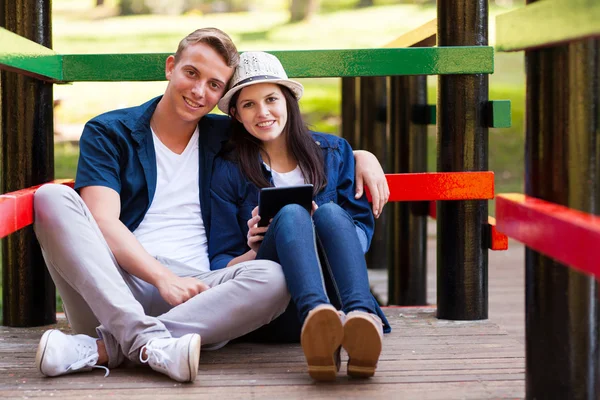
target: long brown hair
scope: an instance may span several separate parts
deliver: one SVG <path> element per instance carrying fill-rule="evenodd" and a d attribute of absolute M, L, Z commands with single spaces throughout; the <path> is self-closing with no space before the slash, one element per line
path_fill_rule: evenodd
<path fill-rule="evenodd" d="M 286 142 L 288 150 L 297 161 L 306 182 L 314 184 L 314 195 L 325 187 L 327 183 L 322 150 L 314 141 L 301 115 L 297 99 L 287 87 L 278 84 L 285 98 L 288 117 L 282 134 L 286 136 Z M 259 160 L 260 150 L 263 149 L 262 142 L 247 131 L 241 122 L 235 118 L 235 106 L 241 92 L 241 89 L 230 100 L 230 114 L 232 121 L 232 132 L 228 148 L 231 152 L 228 157 L 239 163 L 241 170 L 247 178 L 259 188 L 270 187 L 270 183 L 264 175 Z M 269 165 L 271 160 L 265 160 Z"/>

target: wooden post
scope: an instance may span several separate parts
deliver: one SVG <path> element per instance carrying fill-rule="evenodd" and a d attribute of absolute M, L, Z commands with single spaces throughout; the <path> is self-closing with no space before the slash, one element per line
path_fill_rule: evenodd
<path fill-rule="evenodd" d="M 0 105 L 1 109 L 0 126 L 0 162 L 2 174 L 0 184 L 2 193 L 21 189 L 52 180 L 54 176 L 53 128 L 53 85 L 12 72 L 1 71 L 0 76 Z M 45 325 L 56 322 L 55 289 L 46 267 L 32 227 L 30 226 L 7 237 L 2 243 L 3 283 L 3 324 L 9 326 L 33 326 Z M 0 25 L 6 29 L 50 48 L 51 44 L 51 0 L 0 0 Z"/>
<path fill-rule="evenodd" d="M 526 95 L 525 194 L 592 214 L 600 214 L 600 138 L 598 134 L 600 125 L 600 41 L 587 39 L 553 47 L 526 51 L 527 90 Z M 600 399 L 599 336 L 600 309 L 598 299 L 598 282 L 593 278 L 561 264 L 528 248 L 526 254 L 526 398 L 531 399 L 551 398 L 572 399 Z"/>
<path fill-rule="evenodd" d="M 437 207 L 437 301 L 439 318 L 454 320 L 475 320 L 486 319 L 488 315 L 488 265 L 487 232 L 488 208 L 487 201 L 439 201 Z M 488 74 L 471 75 L 439 75 L 437 110 L 437 172 L 488 171 L 488 130 L 486 122 L 486 110 L 488 99 Z M 488 0 L 456 0 L 452 1 L 437 1 L 438 25 L 437 34 L 438 46 L 488 46 Z"/>
<path fill-rule="evenodd" d="M 361 77 L 360 82 L 360 108 L 359 112 L 360 118 L 359 139 L 362 144 L 362 148 L 371 152 L 378 158 L 385 172 L 391 172 L 391 157 L 392 147 L 390 141 L 387 111 L 388 85 L 389 78 L 383 77 Z M 395 217 L 393 207 L 386 207 L 376 223 L 370 250 L 367 254 L 367 264 L 369 268 L 380 269 L 387 269 L 391 263 L 390 255 L 391 223 Z"/>
<path fill-rule="evenodd" d="M 427 219 L 429 202 L 400 202 L 387 205 L 393 212 L 394 217 L 392 222 L 388 287 L 388 304 L 401 305 L 427 305 Z M 427 76 L 398 76 L 391 78 L 391 91 L 388 102 L 390 113 L 390 134 L 392 145 L 392 172 L 427 172 Z"/>

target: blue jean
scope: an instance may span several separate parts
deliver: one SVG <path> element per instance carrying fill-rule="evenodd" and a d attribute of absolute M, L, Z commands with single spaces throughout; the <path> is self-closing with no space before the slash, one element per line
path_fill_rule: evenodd
<path fill-rule="evenodd" d="M 352 219 L 348 213 L 335 203 L 327 203 L 318 208 L 313 217 L 301 206 L 292 204 L 283 208 L 272 221 L 257 254 L 257 258 L 275 261 L 281 264 L 292 299 L 289 307 L 282 315 L 268 325 L 249 335 L 246 339 L 266 341 L 298 341 L 302 324 L 309 311 L 321 304 L 332 304 L 346 313 L 355 310 L 361 310 L 376 314 L 375 305 L 370 290 L 363 248 Z"/>

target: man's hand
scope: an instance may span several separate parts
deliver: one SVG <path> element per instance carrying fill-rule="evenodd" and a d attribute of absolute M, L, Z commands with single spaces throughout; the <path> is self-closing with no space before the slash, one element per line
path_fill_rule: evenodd
<path fill-rule="evenodd" d="M 373 212 L 375 218 L 379 218 L 383 209 L 389 198 L 390 193 L 387 181 L 383 170 L 378 160 L 372 153 L 362 150 L 354 150 L 354 157 L 355 155 L 356 191 L 355 198 L 360 198 L 363 194 L 363 184 L 366 184 L 369 189 L 371 195 Z"/>
<path fill-rule="evenodd" d="M 268 226 L 264 227 L 258 227 L 257 225 L 260 220 L 260 216 L 258 214 L 258 206 L 253 209 L 252 213 L 252 217 L 247 222 L 248 228 L 249 228 L 247 236 L 247 243 L 251 250 L 257 253 L 261 243 L 267 230 L 268 230 Z"/>
<path fill-rule="evenodd" d="M 161 279 L 157 284 L 157 288 L 161 296 L 166 302 L 172 306 L 176 306 L 185 302 L 200 293 L 210 288 L 210 287 L 198 279 L 191 277 L 180 277 L 173 274 L 165 279 Z"/>

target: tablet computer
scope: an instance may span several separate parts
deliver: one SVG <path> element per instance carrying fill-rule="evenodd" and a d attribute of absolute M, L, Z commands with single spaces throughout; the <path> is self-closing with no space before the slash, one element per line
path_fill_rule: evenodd
<path fill-rule="evenodd" d="M 313 184 L 300 185 L 283 187 L 271 187 L 261 189 L 259 193 L 259 208 L 258 212 L 261 218 L 257 226 L 267 226 L 269 222 L 277 213 L 280 209 L 289 204 L 298 204 L 305 208 L 310 213 L 312 209 L 313 189 Z"/>

